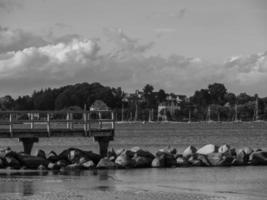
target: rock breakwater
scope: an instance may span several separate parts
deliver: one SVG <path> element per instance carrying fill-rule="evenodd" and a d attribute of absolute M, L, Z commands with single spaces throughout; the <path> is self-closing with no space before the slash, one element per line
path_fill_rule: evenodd
<path fill-rule="evenodd" d="M 58 154 L 52 151 L 47 154 L 42 150 L 39 150 L 33 155 L 13 151 L 9 148 L 0 149 L 0 169 L 23 169 L 46 170 L 58 170 L 62 171 L 69 170 L 107 169 L 151 168 L 184 167 L 199 167 L 234 166 L 261 165 L 267 165 L 267 152 L 260 149 L 253 149 L 249 147 L 245 147 L 240 149 L 236 149 L 227 144 L 221 146 L 217 146 L 212 144 L 208 144 L 198 149 L 193 146 L 189 146 L 182 152 L 177 152 L 175 148 L 167 147 L 159 150 L 154 154 L 139 147 L 134 147 L 130 149 L 109 150 L 107 157 L 102 158 L 100 155 L 91 151 L 87 151 L 76 148 L 70 148 L 65 150 Z"/>

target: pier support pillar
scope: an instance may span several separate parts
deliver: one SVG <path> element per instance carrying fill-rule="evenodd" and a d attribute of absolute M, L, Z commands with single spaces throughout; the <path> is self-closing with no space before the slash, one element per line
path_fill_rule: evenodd
<path fill-rule="evenodd" d="M 39 142 L 39 138 L 33 137 L 29 138 L 19 138 L 19 142 L 22 142 L 23 144 L 24 153 L 26 153 L 30 155 L 31 153 L 32 148 L 34 143 L 37 142 Z"/>
<path fill-rule="evenodd" d="M 99 144 L 99 153 L 101 156 L 102 157 L 108 156 L 107 155 L 109 143 L 112 139 L 113 140 L 111 137 L 101 136 L 96 136 L 94 137 L 95 141 L 97 141 Z"/>

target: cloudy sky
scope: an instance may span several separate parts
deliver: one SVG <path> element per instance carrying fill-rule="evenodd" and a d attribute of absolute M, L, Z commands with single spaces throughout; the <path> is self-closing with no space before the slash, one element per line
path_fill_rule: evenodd
<path fill-rule="evenodd" d="M 7 94 L 16 95 L 31 94 L 34 89 L 56 87 L 79 82 L 99 82 L 105 85 L 117 87 L 121 86 L 124 90 L 130 92 L 141 88 L 148 83 L 154 85 L 156 90 L 162 88 L 169 92 L 190 95 L 197 89 L 206 88 L 210 83 L 219 82 L 224 83 L 229 91 L 237 93 L 244 91 L 250 94 L 257 93 L 261 96 L 267 96 L 267 0 L 261 0 L 129 0 L 0 0 L 0 96 Z"/>

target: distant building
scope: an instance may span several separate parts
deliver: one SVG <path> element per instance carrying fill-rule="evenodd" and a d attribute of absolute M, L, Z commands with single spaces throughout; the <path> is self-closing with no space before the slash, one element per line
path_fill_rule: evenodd
<path fill-rule="evenodd" d="M 171 101 L 172 102 L 168 101 L 167 101 L 158 105 L 158 120 L 162 120 L 164 121 L 168 120 L 168 115 L 169 113 L 170 117 L 173 117 L 174 115 L 176 110 L 180 110 L 180 107 L 177 102 Z"/>
<path fill-rule="evenodd" d="M 166 97 L 166 101 L 158 105 L 158 120 L 162 120 L 165 121 L 169 119 L 170 116 L 171 118 L 175 115 L 175 111 L 178 110 L 182 109 L 181 108 L 179 104 L 181 101 L 185 101 L 186 97 L 187 96 L 182 95 L 170 94 Z"/>

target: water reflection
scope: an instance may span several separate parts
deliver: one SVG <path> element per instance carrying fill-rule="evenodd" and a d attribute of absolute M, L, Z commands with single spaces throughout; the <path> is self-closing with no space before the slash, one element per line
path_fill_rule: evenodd
<path fill-rule="evenodd" d="M 232 168 L 184 168 L 162 169 L 147 169 L 125 170 L 102 170 L 80 171 L 67 171 L 63 172 L 43 171 L 10 171 L 6 173 L 0 172 L 0 200 L 3 194 L 13 194 L 21 196 L 29 196 L 47 193 L 54 193 L 56 194 L 61 192 L 66 193 L 70 191 L 75 191 L 81 194 L 88 194 L 92 191 L 98 191 L 102 192 L 109 191 L 119 191 L 123 190 L 146 191 L 194 191 L 222 193 L 244 193 L 248 194 L 254 192 L 267 197 L 267 193 L 264 189 L 267 184 L 267 167 L 234 167 Z"/>

